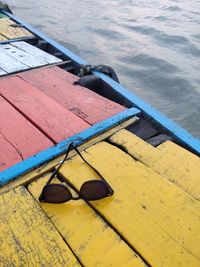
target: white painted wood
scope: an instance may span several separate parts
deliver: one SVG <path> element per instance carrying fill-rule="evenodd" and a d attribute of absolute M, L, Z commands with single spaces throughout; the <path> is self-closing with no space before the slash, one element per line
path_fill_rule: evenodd
<path fill-rule="evenodd" d="M 0 76 L 7 74 L 8 73 L 1 68 L 0 69 Z"/>
<path fill-rule="evenodd" d="M 12 45 L 8 44 L 3 44 L 5 45 L 1 45 L 1 49 L 8 55 L 14 58 L 19 62 L 24 63 L 22 64 L 29 66 L 27 67 L 32 68 L 42 66 L 47 64 L 47 62 L 34 56 L 34 55 L 29 54 L 26 52 Z"/>
<path fill-rule="evenodd" d="M 5 50 L 0 45 L 0 68 L 4 70 L 5 72 L 10 73 L 23 70 L 29 69 L 30 68 L 26 65 L 18 61 L 14 58 L 9 55 L 10 54 L 5 53 Z"/>
<path fill-rule="evenodd" d="M 27 43 L 23 41 L 19 41 L 19 42 L 12 43 L 12 45 L 26 52 L 31 55 L 33 55 L 39 59 L 46 61 L 49 64 L 57 63 L 62 61 L 62 60 L 38 48 Z"/>

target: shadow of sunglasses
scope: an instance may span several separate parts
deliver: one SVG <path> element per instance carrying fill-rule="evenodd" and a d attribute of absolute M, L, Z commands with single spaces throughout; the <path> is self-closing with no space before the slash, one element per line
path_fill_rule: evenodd
<path fill-rule="evenodd" d="M 84 199 L 85 200 L 97 200 L 113 195 L 114 191 L 111 187 L 99 172 L 99 171 L 94 168 L 91 164 L 84 159 L 82 155 L 74 145 L 70 143 L 66 154 L 64 158 L 60 164 L 57 169 L 54 170 L 46 184 L 42 190 L 41 194 L 39 198 L 39 201 L 50 203 L 63 203 L 72 200 Z M 90 168 L 97 173 L 101 180 L 90 180 L 83 183 L 81 187 L 79 193 L 71 182 L 59 173 L 59 171 L 63 164 L 67 159 L 70 149 L 70 148 L 74 149 L 77 153 Z M 60 181 L 65 183 L 75 191 L 78 193 L 78 197 L 73 197 L 70 191 L 67 186 L 63 184 L 51 183 L 54 177 L 58 178 Z"/>

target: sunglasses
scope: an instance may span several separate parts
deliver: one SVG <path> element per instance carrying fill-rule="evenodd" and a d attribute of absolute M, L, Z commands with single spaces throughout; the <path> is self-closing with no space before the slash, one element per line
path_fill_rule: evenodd
<path fill-rule="evenodd" d="M 99 172 L 99 171 L 94 168 L 90 163 L 86 161 L 82 155 L 74 145 L 70 143 L 66 154 L 64 158 L 61 162 L 59 166 L 54 170 L 46 184 L 42 190 L 41 194 L 38 200 L 42 202 L 53 203 L 62 203 L 67 202 L 71 200 L 77 200 L 81 199 L 88 200 L 97 200 L 113 195 L 114 191 L 111 187 Z M 67 159 L 69 152 L 72 147 L 77 153 L 88 166 L 102 179 L 100 180 L 90 180 L 83 183 L 78 193 L 77 190 L 71 182 L 65 177 L 60 174 L 59 171 L 62 166 Z M 55 177 L 61 182 L 66 183 L 64 184 L 50 183 Z M 68 187 L 72 188 L 78 195 L 77 197 L 73 197 Z"/>

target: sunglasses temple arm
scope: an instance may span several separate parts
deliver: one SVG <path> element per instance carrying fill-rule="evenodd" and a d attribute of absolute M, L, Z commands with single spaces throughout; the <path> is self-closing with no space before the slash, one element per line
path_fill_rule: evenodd
<path fill-rule="evenodd" d="M 58 169 L 57 167 L 51 175 L 49 179 L 46 184 L 46 185 L 50 184 L 53 179 L 60 169 L 66 160 L 68 156 L 70 149 L 70 148 L 74 148 L 73 143 L 70 143 L 69 145 L 66 153 L 65 156 L 58 167 Z M 61 182 L 65 181 L 61 176 L 57 177 L 61 179 L 59 180 L 63 181 Z"/>
<path fill-rule="evenodd" d="M 98 174 L 98 177 L 99 175 L 101 179 L 105 182 L 109 189 L 112 195 L 114 192 L 114 191 L 105 179 L 98 170 L 94 167 L 86 160 L 75 146 L 73 146 L 73 143 L 72 145 L 74 149 L 77 153 L 82 159 L 92 170 Z"/>

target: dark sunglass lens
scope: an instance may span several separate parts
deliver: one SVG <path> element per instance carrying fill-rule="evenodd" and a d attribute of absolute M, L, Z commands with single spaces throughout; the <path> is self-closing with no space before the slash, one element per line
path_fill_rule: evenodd
<path fill-rule="evenodd" d="M 72 196 L 70 192 L 64 185 L 60 184 L 49 184 L 44 187 L 42 193 L 42 200 L 49 203 L 61 203 L 69 201 L 72 197 Z"/>
<path fill-rule="evenodd" d="M 93 180 L 92 181 L 88 181 L 83 184 L 80 190 L 80 193 L 82 197 L 88 200 L 97 200 L 106 197 L 108 194 L 108 189 L 107 185 L 103 181 Z"/>

